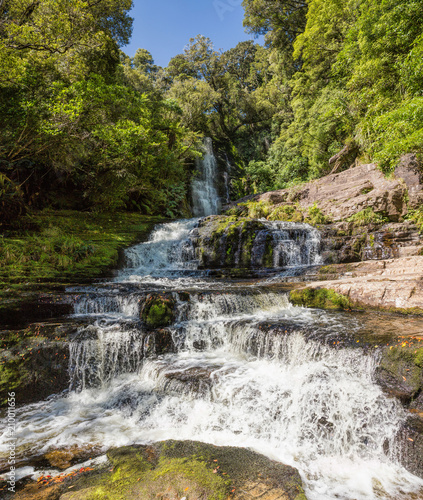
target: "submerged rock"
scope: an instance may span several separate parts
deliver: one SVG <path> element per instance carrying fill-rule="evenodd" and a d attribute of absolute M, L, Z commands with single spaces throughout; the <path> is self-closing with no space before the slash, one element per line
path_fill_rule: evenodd
<path fill-rule="evenodd" d="M 44 455 L 44 457 L 52 467 L 64 470 L 75 464 L 80 463 L 99 455 L 101 453 L 100 448 L 93 445 L 80 446 L 74 445 L 69 447 L 50 451 Z"/>

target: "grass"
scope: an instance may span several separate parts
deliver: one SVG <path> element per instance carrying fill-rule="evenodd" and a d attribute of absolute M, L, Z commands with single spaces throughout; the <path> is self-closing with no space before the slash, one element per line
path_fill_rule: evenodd
<path fill-rule="evenodd" d="M 350 310 L 352 307 L 350 300 L 345 296 L 338 293 L 330 289 L 321 288 L 319 289 L 305 288 L 291 291 L 289 298 L 291 302 L 295 305 L 315 308 L 328 309 L 337 309 Z"/>
<path fill-rule="evenodd" d="M 418 227 L 421 234 L 423 234 L 423 207 L 419 207 L 418 209 L 410 210 L 407 215 L 406 218 L 411 221 L 415 223 Z"/>
<path fill-rule="evenodd" d="M 358 226 L 364 226 L 370 224 L 382 224 L 390 221 L 388 219 L 377 213 L 375 213 L 371 207 L 367 207 L 367 208 L 360 211 L 356 213 L 347 219 L 346 218 L 347 222 L 351 222 Z"/>
<path fill-rule="evenodd" d="M 264 201 L 250 201 L 241 203 L 227 211 L 227 215 L 234 217 L 247 217 L 255 219 L 265 218 L 270 221 L 303 222 L 313 225 L 326 224 L 332 222 L 330 218 L 325 216 L 316 203 L 307 209 L 299 207 L 298 204 L 291 204 L 276 206 Z"/>
<path fill-rule="evenodd" d="M 132 213 L 107 213 L 97 214 L 73 211 L 56 211 L 47 210 L 40 212 L 35 212 L 19 220 L 14 229 L 0 235 L 0 291 L 17 289 L 34 284 L 73 282 L 79 280 L 89 280 L 100 276 L 118 264 L 120 249 L 135 243 L 148 233 L 159 219 Z"/>

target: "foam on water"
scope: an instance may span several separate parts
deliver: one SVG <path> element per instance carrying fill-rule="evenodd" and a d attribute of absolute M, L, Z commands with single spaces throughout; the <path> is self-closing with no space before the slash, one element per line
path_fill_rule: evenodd
<path fill-rule="evenodd" d="M 194 439 L 217 444 L 249 447 L 299 469 L 305 482 L 308 497 L 312 500 L 347 499 L 405 499 L 407 493 L 423 488 L 423 482 L 402 469 L 395 461 L 395 435 L 406 415 L 395 400 L 387 399 L 372 379 L 375 367 L 375 360 L 356 349 L 335 350 L 306 340 L 300 332 L 282 338 L 278 357 L 261 358 L 221 346 L 201 352 L 187 348 L 179 353 L 145 361 L 136 372 L 117 375 L 102 387 L 88 389 L 19 409 L 17 433 L 20 454 L 40 453 L 54 447 L 93 443 L 106 447 L 168 439 Z M 203 384 L 189 382 L 195 371 Z M 392 450 L 387 457 L 386 449 Z"/>

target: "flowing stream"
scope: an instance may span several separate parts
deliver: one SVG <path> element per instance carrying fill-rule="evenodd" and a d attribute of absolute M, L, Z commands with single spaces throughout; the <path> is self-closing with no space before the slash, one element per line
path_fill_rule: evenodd
<path fill-rule="evenodd" d="M 263 282 L 255 285 L 213 280 L 205 271 L 199 272 L 191 235 L 198 223 L 197 218 L 158 226 L 147 242 L 126 251 L 126 264 L 112 283 L 80 289 L 75 301 L 74 316 L 85 321 L 69 345 L 70 388 L 68 392 L 17 410 L 17 457 L 36 456 L 53 449 L 75 445 L 92 445 L 104 448 L 169 439 L 192 439 L 222 445 L 249 447 L 274 459 L 296 467 L 302 475 L 308 500 L 354 500 L 423 498 L 423 482 L 398 465 L 396 435 L 406 415 L 397 400 L 387 398 L 373 380 L 378 358 L 361 350 L 324 341 L 355 332 L 360 320 L 334 313 L 300 308 L 290 304 L 286 294 Z M 156 290 L 167 293 L 177 303 L 177 316 L 168 331 L 172 340 L 172 349 L 158 354 L 153 348 L 155 334 L 141 325 L 139 315 L 146 294 Z M 290 225 L 277 223 L 270 228 L 275 234 L 276 255 L 291 255 L 290 270 L 320 262 L 315 229 L 288 230 Z M 0 452 L 7 454 L 7 439 L 0 442 Z M 275 268 L 279 267 L 279 257 L 275 257 Z"/>

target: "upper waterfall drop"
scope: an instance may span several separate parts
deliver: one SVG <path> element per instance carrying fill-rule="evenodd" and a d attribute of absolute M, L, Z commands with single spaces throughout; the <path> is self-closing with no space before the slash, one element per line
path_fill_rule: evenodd
<path fill-rule="evenodd" d="M 193 215 L 196 217 L 200 217 L 219 214 L 221 209 L 221 202 L 216 185 L 216 181 L 218 174 L 218 167 L 215 155 L 213 149 L 212 139 L 207 136 L 204 140 L 204 145 L 205 155 L 202 159 L 197 161 L 197 178 L 192 182 Z"/>

